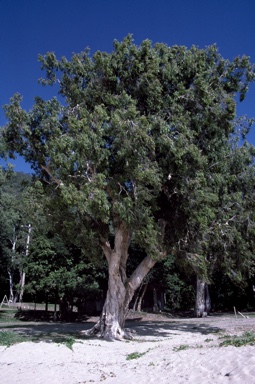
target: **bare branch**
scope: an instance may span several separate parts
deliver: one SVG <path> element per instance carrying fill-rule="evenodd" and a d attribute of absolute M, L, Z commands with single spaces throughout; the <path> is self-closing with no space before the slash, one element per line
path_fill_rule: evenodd
<path fill-rule="evenodd" d="M 60 179 L 59 179 L 52 175 L 51 171 L 50 170 L 47 166 L 41 165 L 41 167 L 48 175 L 53 181 L 54 182 L 56 183 L 58 187 L 64 184 L 63 183 Z"/>

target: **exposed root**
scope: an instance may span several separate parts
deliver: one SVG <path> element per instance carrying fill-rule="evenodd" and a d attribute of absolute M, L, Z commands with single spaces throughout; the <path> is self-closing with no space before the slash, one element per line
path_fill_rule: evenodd
<path fill-rule="evenodd" d="M 133 335 L 135 332 L 130 331 L 126 330 L 122 331 L 124 332 L 124 339 L 128 340 L 132 340 L 134 336 Z"/>
<path fill-rule="evenodd" d="M 104 328 L 99 320 L 98 323 L 94 325 L 91 329 L 85 331 L 81 331 L 82 334 L 89 337 L 93 337 L 93 336 L 104 339 L 110 341 L 119 340 L 117 341 L 128 340 L 132 340 L 133 336 L 136 332 L 132 330 L 129 330 L 123 329 L 119 326 L 105 327 Z"/>

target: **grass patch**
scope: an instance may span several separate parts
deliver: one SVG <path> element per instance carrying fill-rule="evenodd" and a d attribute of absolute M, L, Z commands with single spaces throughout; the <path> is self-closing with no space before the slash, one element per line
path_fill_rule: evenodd
<path fill-rule="evenodd" d="M 146 354 L 149 350 L 146 350 L 148 351 L 142 353 L 136 352 L 131 353 L 127 355 L 126 360 L 130 360 L 137 359 L 141 357 Z"/>
<path fill-rule="evenodd" d="M 188 345 L 180 345 L 179 347 L 175 347 L 174 346 L 173 351 L 178 352 L 184 350 L 186 350 L 190 348 Z"/>
<path fill-rule="evenodd" d="M 3 323 L 7 323 L 16 322 L 20 321 L 16 318 L 17 310 L 15 309 L 1 309 L 0 312 L 0 324 Z"/>
<path fill-rule="evenodd" d="M 73 344 L 77 343 L 76 342 L 76 339 L 75 338 L 71 336 L 66 336 L 68 337 L 63 337 L 63 340 L 59 342 L 63 344 L 68 348 L 72 350 L 73 350 Z"/>
<path fill-rule="evenodd" d="M 247 345 L 255 345 L 255 334 L 252 332 L 246 331 L 248 332 L 244 332 L 242 335 L 238 336 L 224 336 L 224 338 L 225 340 L 220 343 L 220 346 L 232 346 L 239 347 Z"/>
<path fill-rule="evenodd" d="M 15 344 L 31 340 L 30 338 L 23 336 L 13 332 L 4 331 L 0 331 L 0 345 L 2 346 L 6 346 L 8 347 Z"/>
<path fill-rule="evenodd" d="M 55 335 L 53 336 L 49 334 L 48 336 L 44 335 L 37 335 L 29 336 L 21 335 L 15 332 L 5 331 L 0 331 L 0 345 L 9 347 L 9 346 L 23 342 L 25 342 L 30 341 L 35 343 L 42 342 L 40 341 L 45 342 L 65 345 L 69 349 L 73 350 L 73 345 L 78 341 L 72 336 L 66 335 Z"/>

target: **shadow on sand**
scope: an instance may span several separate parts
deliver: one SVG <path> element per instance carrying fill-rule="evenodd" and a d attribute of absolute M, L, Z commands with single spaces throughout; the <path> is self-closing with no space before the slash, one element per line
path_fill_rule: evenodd
<path fill-rule="evenodd" d="M 157 340 L 167 338 L 185 332 L 204 335 L 213 334 L 223 331 L 223 329 L 208 323 L 190 321 L 187 319 L 180 320 L 154 321 L 147 321 L 139 319 L 134 319 L 126 321 L 126 329 L 131 331 L 133 334 L 135 339 L 148 338 Z M 61 340 L 70 337 L 78 340 L 91 338 L 81 333 L 88 330 L 96 323 L 93 320 L 80 323 L 40 323 L 36 322 L 3 324 L 0 329 L 7 331 L 11 330 L 27 338 L 32 341 L 61 342 Z"/>

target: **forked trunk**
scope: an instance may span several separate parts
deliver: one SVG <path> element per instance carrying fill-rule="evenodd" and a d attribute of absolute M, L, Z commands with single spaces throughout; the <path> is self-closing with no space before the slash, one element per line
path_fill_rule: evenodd
<path fill-rule="evenodd" d="M 102 248 L 108 262 L 108 290 L 104 306 L 100 318 L 93 328 L 87 332 L 87 335 L 97 335 L 109 340 L 119 339 L 132 338 L 129 332 L 125 330 L 125 322 L 129 309 L 129 305 L 137 288 L 138 289 L 144 278 L 155 264 L 157 260 L 147 256 L 139 265 L 129 279 L 126 275 L 126 265 L 128 257 L 128 251 L 130 239 L 130 231 L 123 226 L 119 226 L 115 232 L 115 240 L 114 249 L 112 249 L 107 241 L 102 242 Z"/>
<path fill-rule="evenodd" d="M 127 338 L 128 337 L 124 330 L 125 321 L 129 307 L 129 303 L 131 300 L 135 291 L 128 282 L 126 274 L 126 264 L 128 256 L 128 250 L 130 239 L 130 232 L 124 226 L 120 226 L 116 231 L 114 249 L 111 248 L 108 242 L 104 243 L 102 246 L 104 253 L 108 262 L 108 289 L 106 298 L 100 318 L 96 325 L 89 331 L 90 335 L 95 334 L 108 340 Z"/>

